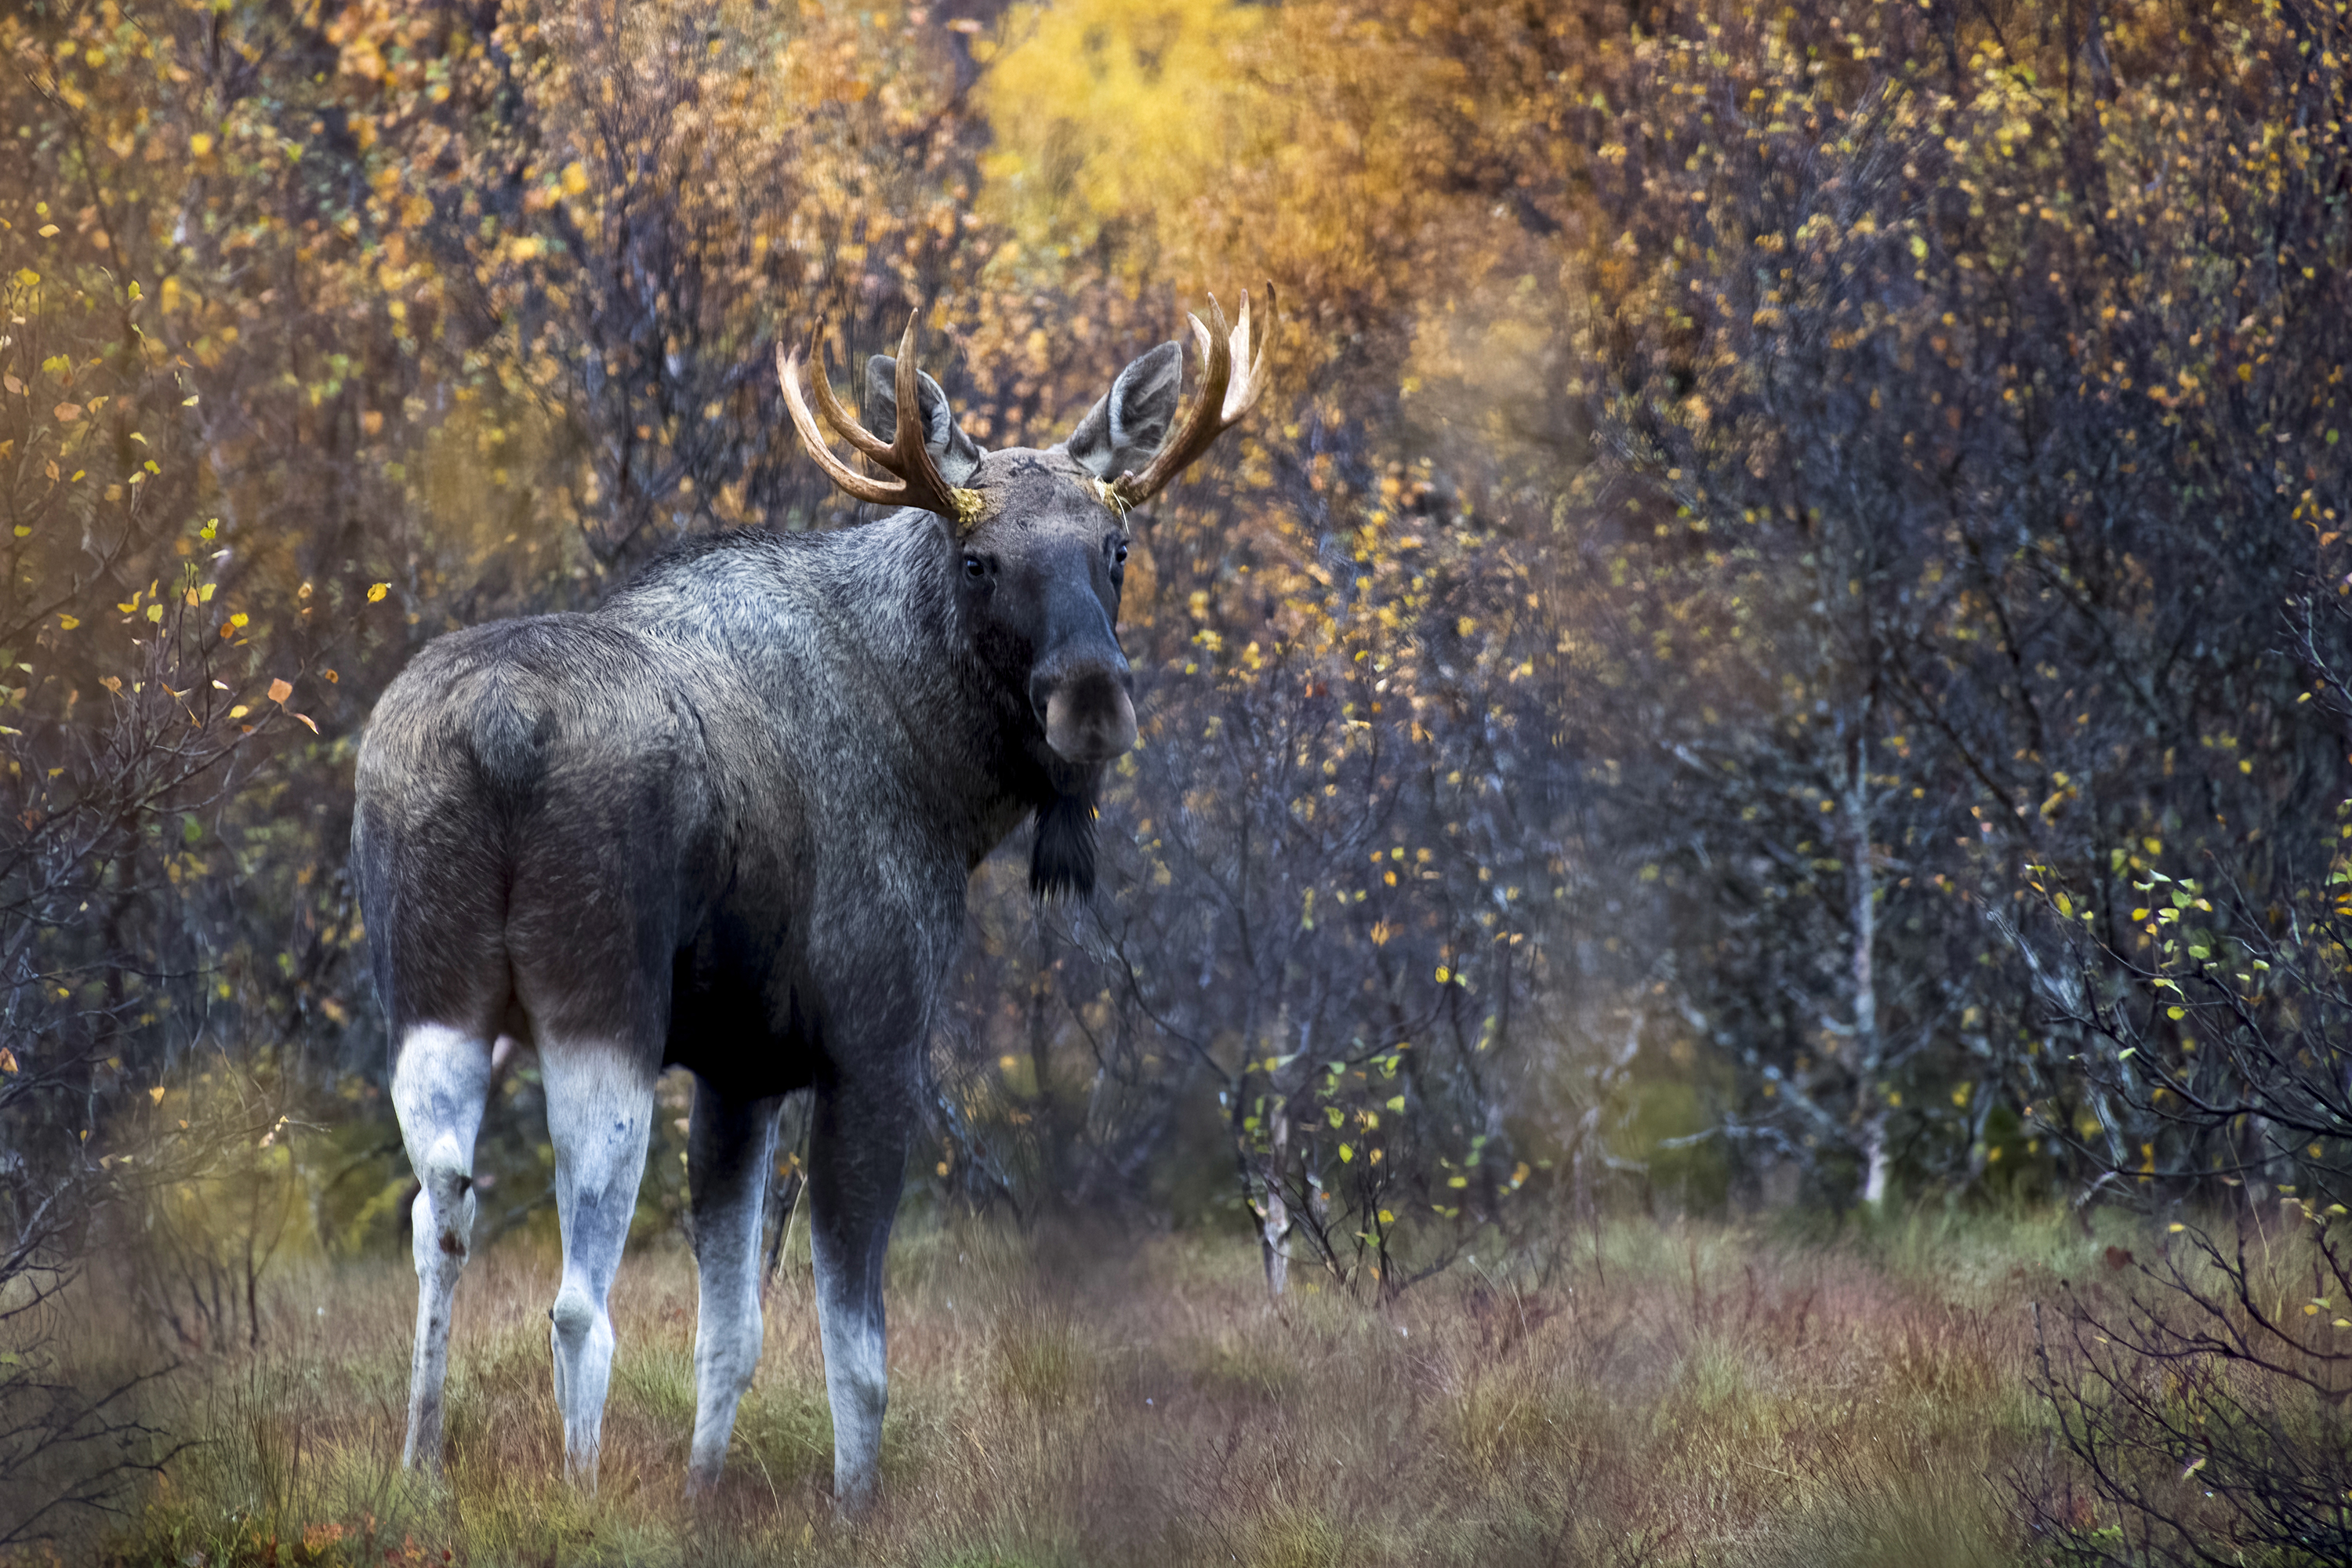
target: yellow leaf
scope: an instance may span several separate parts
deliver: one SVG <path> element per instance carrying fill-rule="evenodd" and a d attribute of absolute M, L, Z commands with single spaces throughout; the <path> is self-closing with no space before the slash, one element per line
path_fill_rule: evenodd
<path fill-rule="evenodd" d="M 194 156 L 201 158 L 208 154 L 214 144 L 214 136 L 205 132 L 196 132 L 190 136 L 190 151 Z"/>
<path fill-rule="evenodd" d="M 561 176 L 562 188 L 569 195 L 576 196 L 583 194 L 588 190 L 589 182 L 583 164 L 576 159 L 564 168 Z"/>
<path fill-rule="evenodd" d="M 166 1091 L 165 1088 L 159 1085 L 150 1089 L 150 1097 L 152 1103 L 160 1104 L 165 1097 Z"/>
<path fill-rule="evenodd" d="M 60 629 L 65 630 L 73 630 L 79 625 L 79 619 L 71 615 L 60 613 L 59 616 Z"/>
<path fill-rule="evenodd" d="M 0 1046 L 0 1074 L 14 1074 L 19 1071 L 18 1063 L 11 1049 Z"/>
<path fill-rule="evenodd" d="M 391 584 L 387 582 L 380 582 L 372 585 L 367 592 L 367 601 L 372 604 L 380 602 L 387 596 Z"/>

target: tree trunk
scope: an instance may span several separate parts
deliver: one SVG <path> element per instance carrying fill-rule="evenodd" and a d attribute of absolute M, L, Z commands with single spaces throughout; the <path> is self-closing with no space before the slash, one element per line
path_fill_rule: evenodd
<path fill-rule="evenodd" d="M 1862 1194 L 1864 1203 L 1874 1208 L 1881 1206 L 1886 1194 L 1889 1164 L 1886 1136 L 1887 1113 L 1884 1103 L 1874 1096 L 1874 1107 L 1865 1122 L 1863 1140 L 1865 1163 L 1865 1173 Z"/>
<path fill-rule="evenodd" d="M 1858 1107 L 1862 1108 L 1864 1174 L 1862 1201 L 1874 1208 L 1885 1200 L 1888 1176 L 1887 1124 L 1888 1108 L 1878 1078 L 1884 1064 L 1874 975 L 1875 879 L 1869 816 L 1866 739 L 1863 726 L 1858 722 L 1849 752 L 1843 805 L 1851 894 L 1852 973 L 1853 993 L 1852 1016 Z"/>
<path fill-rule="evenodd" d="M 1286 1236 L 1290 1223 L 1280 1184 L 1290 1127 L 1287 1115 L 1279 1110 L 1274 1111 L 1270 1131 L 1270 1152 L 1265 1172 L 1262 1206 L 1262 1247 L 1269 1295 L 1278 1299 L 1286 1292 L 1287 1263 Z"/>

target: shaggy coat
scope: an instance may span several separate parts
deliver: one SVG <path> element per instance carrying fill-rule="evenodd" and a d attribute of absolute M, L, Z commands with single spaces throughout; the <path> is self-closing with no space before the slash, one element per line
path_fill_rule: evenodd
<path fill-rule="evenodd" d="M 984 454 L 956 426 L 935 384 L 920 377 L 919 441 L 949 482 L 978 500 L 970 528 L 918 510 L 827 533 L 736 532 L 678 548 L 596 611 L 500 622 L 436 639 L 384 693 L 359 752 L 352 859 L 378 986 L 394 1039 L 393 1097 L 422 1187 L 414 1214 L 420 1296 L 407 1458 L 437 1465 L 451 1299 L 471 1240 L 473 1148 L 500 1035 L 537 1046 L 548 1107 L 565 1265 L 549 1317 L 569 1468 L 592 1483 L 613 1346 L 607 1302 L 644 1164 L 656 1077 L 673 1065 L 697 1076 L 688 1172 L 701 1295 L 691 1485 L 714 1482 L 761 1343 L 756 1255 L 778 1096 L 813 1087 L 810 1216 L 841 1500 L 871 1495 L 885 1396 L 881 1265 L 908 1146 L 931 1012 L 961 931 L 971 870 L 1025 816 L 1037 821 L 1031 879 L 1040 892 L 1091 890 L 1093 794 L 1101 767 L 1134 742 L 1129 672 L 1114 632 L 1128 542 L 1110 479 L 1152 457 L 1175 409 L 1181 353 L 1171 342 L 1137 360 L 1063 446 Z M 895 418 L 892 361 L 869 364 L 868 406 Z"/>

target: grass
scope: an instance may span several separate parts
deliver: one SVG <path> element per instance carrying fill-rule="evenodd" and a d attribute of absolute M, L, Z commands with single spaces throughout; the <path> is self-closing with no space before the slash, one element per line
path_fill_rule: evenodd
<path fill-rule="evenodd" d="M 892 1249 L 891 1403 L 880 1504 L 862 1520 L 836 1521 L 829 1503 L 830 1434 L 806 1265 L 782 1270 L 767 1303 L 767 1346 L 716 1501 L 696 1511 L 681 1497 L 691 1406 L 692 1265 L 678 1247 L 633 1251 L 614 1294 L 619 1343 L 597 1495 L 564 1487 L 545 1336 L 557 1259 L 522 1240 L 477 1259 L 459 1287 L 446 1479 L 431 1483 L 399 1471 L 414 1278 L 393 1259 L 315 1267 L 276 1282 L 257 1352 L 205 1359 L 162 1384 L 155 1417 L 198 1442 L 94 1550 L 117 1563 L 213 1568 L 285 1563 L 856 1563 L 1003 1568 L 1139 1563 L 1301 1568 L 1364 1564 L 1990 1564 L 2015 1562 L 2000 1477 L 2042 1432 L 2025 1382 L 2031 1298 L 2096 1270 L 2102 1243 L 2057 1220 L 1926 1217 L 1821 1237 L 1755 1227 L 1619 1222 L 1550 1261 L 1465 1267 L 1378 1310 L 1308 1281 L 1277 1310 L 1267 1304 L 1254 1248 L 1233 1239 L 1024 1237 L 985 1222 L 907 1222 Z M 94 1294 L 72 1352 L 90 1371 L 129 1356 L 138 1325 Z"/>

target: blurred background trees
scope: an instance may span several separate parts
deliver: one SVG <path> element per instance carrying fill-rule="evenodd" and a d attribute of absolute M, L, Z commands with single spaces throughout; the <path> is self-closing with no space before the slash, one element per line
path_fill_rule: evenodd
<path fill-rule="evenodd" d="M 1049 442 L 1185 310 L 1275 282 L 1276 386 L 1241 437 L 1139 521 L 1125 624 L 1146 728 L 1104 802 L 1104 887 L 1085 907 L 1034 904 L 1012 858 L 976 883 L 961 1004 L 939 1044 L 934 1196 L 1247 1229 L 1277 1286 L 1299 1268 L 1366 1293 L 1400 1288 L 1486 1235 L 1548 1232 L 1594 1205 L 2223 1194 L 2295 1185 L 2308 1152 L 2276 1110 L 2183 1119 L 2109 1071 L 2129 1043 L 2082 1021 L 2162 963 L 2158 872 L 2218 889 L 2263 942 L 2334 865 L 2344 769 L 2345 367 L 2352 362 L 2345 16 L 2318 3 L 1486 6 L 1437 0 L 884 5 L 34 0 L 2 17 L 0 542 L 0 1206 L 14 1270 L 57 1265 L 94 1212 L 181 1237 L 141 1267 L 166 1343 L 235 1337 L 234 1313 L 192 1329 L 191 1279 L 229 1266 L 187 1236 L 230 1129 L 295 1251 L 396 1247 L 406 1177 L 381 1093 L 386 1054 L 342 878 L 352 750 L 376 691 L 427 637 L 495 616 L 584 605 L 682 534 L 856 521 L 784 436 L 769 353 L 822 323 L 844 363 L 924 312 L 938 373 L 984 445 Z M 482 1184 L 493 1227 L 548 1223 L 529 1060 L 502 1079 Z M 666 1148 L 646 1184 L 646 1224 L 674 1219 L 680 1179 Z M 184 1134 L 187 1180 L 125 1181 Z"/>

